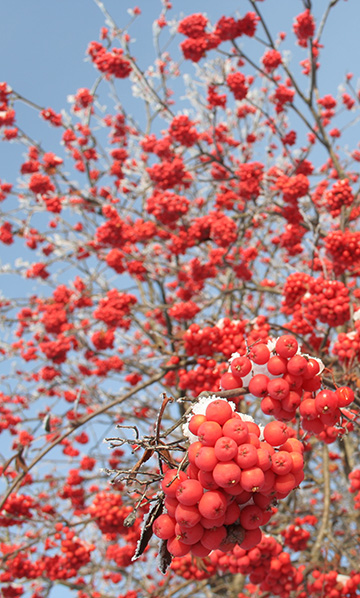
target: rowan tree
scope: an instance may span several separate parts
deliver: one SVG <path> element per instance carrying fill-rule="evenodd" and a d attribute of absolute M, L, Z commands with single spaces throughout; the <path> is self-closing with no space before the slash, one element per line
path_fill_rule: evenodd
<path fill-rule="evenodd" d="M 329 19 L 341 19 L 343 2 L 330 0 L 321 15 L 309 0 L 295 10 L 287 32 L 274 31 L 264 19 L 262 1 L 249 0 L 239 14 L 226 14 L 214 21 L 201 12 L 180 16 L 167 0 L 159 4 L 159 17 L 147 29 L 154 34 L 155 61 L 144 65 L 137 58 L 131 30 L 142 17 L 140 8 L 132 7 L 128 24 L 118 23 L 100 0 L 95 0 L 104 17 L 98 40 L 90 40 L 85 54 L 95 70 L 93 87 L 78 87 L 61 113 L 26 97 L 8 81 L 0 84 L 0 142 L 18 147 L 18 179 L 8 181 L 6 169 L 1 174 L 0 189 L 4 292 L 0 302 L 2 326 L 0 428 L 2 442 L 1 557 L 0 579 L 4 598 L 55 596 L 57 589 L 74 598 L 159 598 L 163 596 L 302 597 L 352 598 L 360 595 L 359 540 L 360 478 L 359 455 L 360 265 L 359 148 L 348 135 L 358 121 L 360 93 L 350 72 L 330 92 L 321 86 L 321 73 L 328 68 L 323 38 Z M 21 110 L 25 108 L 51 128 L 59 143 L 49 148 L 22 127 Z M 143 110 L 137 120 L 124 99 L 126 87 Z"/>

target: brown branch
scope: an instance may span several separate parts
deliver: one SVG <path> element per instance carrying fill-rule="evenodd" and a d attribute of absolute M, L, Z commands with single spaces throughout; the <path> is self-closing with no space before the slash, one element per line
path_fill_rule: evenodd
<path fill-rule="evenodd" d="M 0 510 L 2 509 L 7 499 L 18 487 L 28 472 L 46 455 L 56 446 L 60 444 L 65 439 L 81 426 L 85 424 L 92 419 L 114 407 L 120 404 L 138 392 L 158 381 L 164 376 L 164 370 L 161 370 L 161 372 L 151 377 L 150 379 L 143 383 L 138 385 L 128 392 L 107 404 L 100 407 L 95 411 L 80 418 L 69 428 L 54 440 L 41 451 L 28 466 L 26 471 L 22 471 L 13 481 L 0 501 Z"/>
<path fill-rule="evenodd" d="M 328 533 L 329 529 L 330 507 L 330 489 L 329 454 L 328 445 L 324 443 L 323 448 L 323 482 L 324 486 L 323 505 L 323 512 L 320 527 L 317 538 L 311 550 L 311 561 L 317 561 L 319 558 L 322 545 L 324 539 Z"/>

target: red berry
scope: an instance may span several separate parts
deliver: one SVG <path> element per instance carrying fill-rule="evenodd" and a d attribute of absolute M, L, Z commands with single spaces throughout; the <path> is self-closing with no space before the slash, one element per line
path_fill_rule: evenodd
<path fill-rule="evenodd" d="M 233 487 L 240 482 L 241 470 L 239 466 L 233 461 L 229 461 L 225 462 L 221 462 L 216 465 L 213 471 L 213 476 L 215 481 L 220 487 L 225 489 L 229 487 Z"/>
<path fill-rule="evenodd" d="M 240 518 L 240 523 L 243 528 L 247 530 L 257 529 L 262 523 L 263 517 L 263 510 L 259 506 L 255 505 L 249 505 L 244 507 L 241 511 Z"/>
<path fill-rule="evenodd" d="M 302 374 L 304 379 L 307 380 L 314 378 L 319 372 L 320 370 L 320 366 L 317 360 L 310 358 L 307 362 L 307 366 L 306 371 Z"/>
<path fill-rule="evenodd" d="M 204 558 L 208 556 L 212 549 L 208 549 L 204 547 L 200 542 L 197 543 L 191 546 L 191 554 L 195 556 L 200 558 Z"/>
<path fill-rule="evenodd" d="M 240 356 L 242 357 L 237 357 L 232 360 L 230 367 L 233 374 L 235 376 L 245 377 L 251 371 L 252 365 L 251 360 L 244 356 Z"/>
<path fill-rule="evenodd" d="M 191 464 L 195 464 L 195 459 L 199 451 L 203 446 L 203 445 L 200 441 L 196 441 L 192 443 L 191 443 L 188 449 L 188 455 L 189 461 Z"/>
<path fill-rule="evenodd" d="M 225 526 L 222 526 L 211 529 L 205 530 L 201 540 L 201 542 L 205 548 L 210 548 L 208 549 L 216 550 L 225 539 L 227 535 L 227 531 Z"/>
<path fill-rule="evenodd" d="M 282 409 L 286 411 L 292 412 L 297 410 L 296 409 L 300 406 L 301 400 L 301 395 L 294 391 L 290 391 L 288 395 L 282 400 L 281 405 Z"/>
<path fill-rule="evenodd" d="M 252 421 L 248 421 L 247 423 L 248 429 L 250 434 L 253 434 L 256 435 L 259 439 L 260 435 L 260 429 L 258 425 L 254 422 Z"/>
<path fill-rule="evenodd" d="M 322 390 L 316 395 L 315 400 L 315 406 L 318 414 L 334 413 L 338 407 L 338 397 L 336 393 L 329 390 Z"/>
<path fill-rule="evenodd" d="M 253 445 L 249 443 L 246 443 L 239 446 L 236 461 L 240 468 L 245 469 L 255 466 L 258 462 L 258 455 L 257 448 Z"/>
<path fill-rule="evenodd" d="M 292 459 L 289 453 L 285 451 L 277 451 L 272 457 L 272 464 L 271 468 L 275 474 L 279 475 L 283 475 L 288 473 L 292 470 L 293 463 Z"/>
<path fill-rule="evenodd" d="M 190 551 L 190 547 L 182 542 L 175 536 L 174 537 L 168 540 L 167 543 L 167 548 L 170 553 L 171 554 L 176 557 L 186 556 L 185 555 Z"/>
<path fill-rule="evenodd" d="M 195 464 L 199 469 L 203 471 L 212 472 L 215 466 L 218 462 L 215 452 L 214 447 L 207 446 L 203 446 L 199 451 L 195 459 Z"/>
<path fill-rule="evenodd" d="M 237 377 L 235 377 L 232 373 L 228 372 L 227 372 L 221 376 L 220 381 L 220 385 L 221 389 L 226 390 L 231 390 L 239 388 L 241 388 L 243 384 L 241 378 Z"/>
<path fill-rule="evenodd" d="M 256 492 L 261 490 L 264 484 L 265 480 L 264 472 L 258 467 L 254 467 L 247 469 L 243 470 L 241 474 L 241 485 L 245 491 L 252 492 Z"/>
<path fill-rule="evenodd" d="M 340 408 L 345 407 L 352 403 L 355 397 L 353 390 L 349 387 L 347 386 L 343 386 L 345 387 L 340 387 L 336 389 L 336 394 L 338 398 L 338 405 Z"/>
<path fill-rule="evenodd" d="M 224 423 L 223 428 L 223 435 L 234 439 L 237 444 L 241 444 L 247 441 L 249 435 L 249 431 L 247 423 L 243 421 L 238 417 L 232 417 Z"/>
<path fill-rule="evenodd" d="M 224 436 L 219 438 L 216 443 L 214 448 L 216 457 L 220 461 L 227 461 L 231 460 L 235 458 L 238 452 L 238 445 L 235 440 L 230 437 Z"/>
<path fill-rule="evenodd" d="M 201 514 L 197 506 L 188 506 L 179 504 L 176 509 L 175 514 L 175 518 L 177 523 L 184 527 L 192 527 L 198 523 L 201 518 Z"/>
<path fill-rule="evenodd" d="M 184 527 L 177 523 L 175 526 L 175 534 L 178 539 L 182 542 L 187 545 L 192 545 L 200 541 L 203 535 L 204 531 L 204 527 L 203 527 L 200 522 L 194 526 L 190 528 L 188 527 Z"/>
<path fill-rule="evenodd" d="M 161 483 L 161 487 L 164 493 L 168 496 L 175 498 L 177 489 L 181 482 L 187 479 L 185 472 L 174 469 L 169 469 L 166 473 Z"/>
<path fill-rule="evenodd" d="M 250 360 L 259 365 L 263 365 L 268 362 L 268 361 L 270 357 L 270 352 L 266 344 L 262 343 L 254 344 L 250 351 L 249 356 Z"/>
<path fill-rule="evenodd" d="M 176 520 L 168 514 L 161 514 L 154 522 L 152 527 L 154 533 L 157 537 L 161 539 L 166 540 L 170 539 L 171 537 L 175 535 L 175 526 Z"/>
<path fill-rule="evenodd" d="M 198 480 L 194 479 L 187 479 L 182 482 L 177 488 L 176 493 L 176 497 L 180 504 L 187 505 L 187 506 L 194 505 L 199 501 L 203 493 L 203 488 L 201 484 Z"/>
<path fill-rule="evenodd" d="M 200 524 L 206 529 L 211 529 L 215 527 L 219 527 L 225 524 L 225 513 L 219 517 L 211 519 L 205 518 L 206 517 L 201 517 Z"/>
<path fill-rule="evenodd" d="M 265 415 L 273 415 L 275 418 L 279 412 L 280 412 L 282 408 L 280 400 L 275 399 L 268 395 L 263 398 L 260 403 L 261 409 Z"/>
<path fill-rule="evenodd" d="M 284 475 L 277 475 L 274 484 L 275 491 L 281 494 L 287 495 L 290 491 L 296 487 L 296 481 L 295 477 L 292 473 L 288 473 Z"/>
<path fill-rule="evenodd" d="M 164 505 L 165 509 L 166 507 L 167 512 L 171 517 L 175 517 L 175 513 L 176 509 L 179 504 L 179 503 L 176 498 L 168 497 L 170 496 L 165 496 Z"/>
<path fill-rule="evenodd" d="M 225 526 L 226 525 L 231 525 L 235 523 L 238 519 L 240 515 L 240 508 L 237 502 L 233 501 L 228 506 L 226 510 L 224 521 Z"/>
<path fill-rule="evenodd" d="M 264 472 L 271 468 L 272 460 L 271 454 L 269 452 L 266 448 L 261 448 L 261 447 L 257 449 L 257 455 L 258 459 L 257 464 Z"/>
<path fill-rule="evenodd" d="M 191 418 L 189 422 L 189 431 L 195 435 L 197 435 L 199 426 L 206 421 L 206 419 L 205 415 L 200 414 L 196 414 L 191 417 Z"/>
<path fill-rule="evenodd" d="M 277 355 L 270 357 L 269 362 L 268 360 L 267 366 L 269 373 L 273 375 L 278 375 L 285 374 L 287 371 L 287 360 L 284 358 Z"/>
<path fill-rule="evenodd" d="M 318 412 L 316 408 L 315 401 L 314 399 L 304 399 L 301 403 L 299 407 L 299 411 L 301 416 L 305 419 L 308 420 L 312 420 L 317 418 L 318 416 Z"/>
<path fill-rule="evenodd" d="M 269 381 L 268 375 L 261 374 L 257 374 L 252 377 L 249 383 L 248 389 L 250 393 L 257 397 L 261 397 L 267 395 L 267 388 Z"/>
<path fill-rule="evenodd" d="M 204 489 L 212 490 L 218 488 L 218 484 L 215 481 L 213 477 L 212 471 L 202 471 L 200 470 L 198 475 L 198 479 Z"/>
<path fill-rule="evenodd" d="M 315 377 L 308 379 L 304 379 L 302 383 L 302 387 L 304 391 L 313 392 L 317 391 L 321 386 L 322 382 L 320 377 L 319 376 L 315 376 Z"/>
<path fill-rule="evenodd" d="M 216 442 L 222 435 L 222 429 L 220 424 L 214 421 L 206 421 L 200 425 L 198 429 L 198 436 L 203 445 L 208 446 L 214 446 Z"/>
<path fill-rule="evenodd" d="M 290 390 L 290 386 L 288 382 L 283 378 L 278 378 L 276 379 L 270 380 L 267 386 L 267 391 L 270 397 L 281 401 L 289 394 Z"/>
<path fill-rule="evenodd" d="M 286 424 L 276 421 L 267 423 L 264 429 L 264 438 L 270 445 L 275 446 L 279 446 L 285 442 L 289 436 L 289 432 Z"/>
<path fill-rule="evenodd" d="M 232 417 L 233 412 L 229 402 L 223 399 L 218 399 L 213 401 L 207 406 L 206 411 L 206 420 L 211 421 L 217 422 L 219 425 L 223 425 L 226 421 Z"/>
<path fill-rule="evenodd" d="M 240 543 L 240 547 L 244 549 L 245 550 L 249 550 L 256 546 L 261 542 L 262 536 L 262 532 L 260 528 L 256 528 L 252 530 L 246 530 L 245 532 L 245 536 L 244 540 Z"/>
<path fill-rule="evenodd" d="M 296 353 L 298 349 L 298 343 L 295 337 L 291 335 L 284 335 L 277 340 L 275 347 L 277 353 L 280 357 L 289 358 L 293 357 Z"/>
<path fill-rule="evenodd" d="M 298 354 L 297 354 L 290 358 L 287 364 L 287 369 L 289 374 L 296 376 L 301 376 L 305 373 L 307 373 L 307 370 L 308 362 L 306 358 Z"/>
<path fill-rule="evenodd" d="M 216 490 L 212 491 L 209 491 L 203 494 L 203 495 L 199 502 L 198 508 L 200 513 L 202 517 L 209 519 L 215 519 L 225 514 L 227 506 L 227 500 L 223 492 Z"/>

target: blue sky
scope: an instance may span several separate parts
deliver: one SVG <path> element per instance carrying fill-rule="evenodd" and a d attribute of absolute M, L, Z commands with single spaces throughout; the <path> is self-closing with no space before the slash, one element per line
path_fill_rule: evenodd
<path fill-rule="evenodd" d="M 17 92 L 42 105 L 58 111 L 67 106 L 66 97 L 81 87 L 91 87 L 97 75 L 90 63 L 85 61 L 86 49 L 90 41 L 99 39 L 99 31 L 103 24 L 103 18 L 94 0 L 9 0 L 2 2 L 0 28 L 0 81 L 7 81 Z M 359 79 L 360 38 L 358 28 L 360 20 L 360 0 L 340 0 L 330 17 L 324 40 L 325 45 L 324 56 L 326 67 L 321 73 L 322 95 L 329 93 L 336 94 L 338 85 L 348 71 L 354 72 L 354 85 Z M 128 22 L 127 8 L 137 6 L 141 8 L 142 14 L 131 30 L 131 34 L 137 41 L 134 52 L 142 67 L 146 68 L 153 58 L 151 24 L 161 11 L 161 0 L 105 0 L 106 7 L 121 27 Z M 206 11 L 212 23 L 223 14 L 232 15 L 238 10 L 242 15 L 250 9 L 250 3 L 243 0 L 173 0 L 173 16 Z M 275 34 L 281 30 L 291 32 L 293 17 L 304 9 L 301 0 L 267 0 L 258 6 L 265 14 L 271 30 Z M 37 116 L 30 110 L 21 110 L 21 123 L 24 129 L 29 131 L 50 151 L 60 152 L 57 143 L 58 133 L 49 127 L 43 126 Z M 0 179 L 13 183 L 18 175 L 19 150 L 16 144 L 0 144 Z M 328 4 L 327 0 L 314 0 L 318 13 L 322 12 Z M 127 102 L 131 105 L 130 87 L 124 83 L 121 88 Z M 360 138 L 358 125 L 351 132 L 354 147 Z M 64 589 L 58 590 L 58 598 L 69 595 Z M 137 104 L 133 103 L 136 117 Z"/>
<path fill-rule="evenodd" d="M 47 107 L 51 106 L 57 111 L 66 106 L 66 97 L 81 87 L 91 86 L 97 74 L 90 63 L 85 61 L 86 49 L 90 40 L 99 40 L 99 31 L 103 23 L 102 14 L 93 0 L 13 0 L 2 3 L 0 27 L 0 81 L 7 81 L 16 91 Z M 358 24 L 360 20 L 360 2 L 356 0 L 340 0 L 330 17 L 324 38 L 326 46 L 324 52 L 327 67 L 320 73 L 324 93 L 336 93 L 337 85 L 343 78 L 346 71 L 357 73 L 360 54 L 360 38 L 358 34 Z M 142 66 L 146 67 L 153 56 L 151 26 L 161 9 L 161 0 L 105 0 L 105 5 L 118 24 L 122 26 L 128 22 L 127 8 L 140 7 L 143 13 L 131 29 L 131 34 L 137 41 L 135 54 Z M 187 14 L 205 11 L 213 22 L 223 14 L 231 15 L 239 11 L 241 16 L 251 8 L 250 3 L 243 0 L 226 0 L 220 3 L 216 0 L 174 0 L 171 15 Z M 267 20 L 273 33 L 283 30 L 291 33 L 293 17 L 304 9 L 301 0 L 267 0 L 258 4 Z M 17 174 L 15 158 L 18 152 L 15 145 L 6 144 L 7 148 L 0 148 L 0 178 L 9 180 Z M 37 136 L 39 129 L 39 119 L 26 109 L 22 114 L 24 127 Z M 318 0 L 313 3 L 319 15 L 328 6 L 328 0 Z M 51 140 L 51 131 L 42 133 L 41 141 Z M 130 99 L 128 87 L 124 85 L 124 93 Z"/>
<path fill-rule="evenodd" d="M 84 62 L 86 48 L 90 40 L 97 40 L 103 21 L 100 11 L 93 0 L 13 0 L 2 3 L 0 29 L 0 80 L 7 80 L 15 89 L 39 102 L 45 102 L 57 109 L 63 107 L 66 96 L 82 86 L 90 85 L 94 77 L 94 71 L 90 64 Z M 327 60 L 331 67 L 326 74 L 330 87 L 340 79 L 345 69 L 356 69 L 360 54 L 360 40 L 358 34 L 358 26 L 360 15 L 360 3 L 356 0 L 340 0 L 329 20 L 327 32 L 325 36 Z M 127 7 L 141 7 L 142 15 L 131 31 L 138 42 L 136 52 L 140 61 L 146 59 L 151 45 L 151 22 L 160 13 L 161 4 L 159 0 L 105 0 L 105 5 L 120 26 L 128 21 Z M 230 15 L 238 11 L 243 14 L 250 9 L 250 3 L 243 0 L 226 0 L 220 3 L 216 0 L 174 0 L 172 15 L 206 11 L 212 21 L 224 14 Z M 274 32 L 282 30 L 289 31 L 295 14 L 303 10 L 301 0 L 268 0 L 259 4 Z M 317 0 L 314 4 L 319 14 L 328 4 L 328 0 Z"/>

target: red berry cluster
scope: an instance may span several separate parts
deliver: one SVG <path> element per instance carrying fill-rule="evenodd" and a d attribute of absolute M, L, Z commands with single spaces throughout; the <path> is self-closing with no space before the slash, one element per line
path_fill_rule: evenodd
<path fill-rule="evenodd" d="M 220 568 L 233 574 L 241 573 L 243 575 L 249 575 L 250 582 L 257 585 L 262 592 L 269 592 L 276 595 L 288 596 L 291 591 L 296 591 L 303 580 L 303 576 L 301 571 L 296 569 L 290 562 L 290 555 L 283 551 L 281 544 L 272 536 L 263 535 L 261 541 L 257 546 L 249 550 L 245 550 L 239 546 L 235 546 L 233 550 L 225 555 L 218 551 L 214 551 L 210 556 L 210 560 Z"/>
<path fill-rule="evenodd" d="M 356 320 L 354 325 L 355 329 L 347 333 L 339 332 L 338 337 L 333 346 L 333 353 L 338 356 L 340 361 L 352 361 L 355 359 L 359 359 L 360 353 L 360 321 Z"/>
<path fill-rule="evenodd" d="M 341 281 L 335 280 L 326 280 L 320 278 L 312 280 L 309 286 L 309 292 L 303 298 L 303 303 L 306 309 L 309 314 L 322 322 L 334 327 L 344 324 L 350 317 L 350 311 L 349 290 Z"/>
<path fill-rule="evenodd" d="M 303 391 L 315 391 L 321 386 L 320 369 L 319 363 L 314 359 L 306 357 L 298 353 L 298 343 L 295 337 L 291 335 L 284 335 L 275 342 L 255 344 L 246 355 L 239 356 L 235 355 L 231 361 L 230 370 L 221 379 L 221 385 L 223 389 L 238 388 L 243 386 L 248 388 L 249 393 L 261 399 L 261 408 L 264 414 L 273 416 L 282 421 L 290 421 L 294 418 L 301 401 Z"/>
<path fill-rule="evenodd" d="M 189 554 L 182 557 L 174 557 L 170 567 L 177 575 L 186 579 L 194 579 L 198 580 L 208 579 L 217 573 L 217 567 L 209 561 L 209 559 L 197 561 Z"/>
<path fill-rule="evenodd" d="M 348 575 L 341 575 L 335 570 L 324 572 L 316 569 L 312 571 L 313 583 L 309 579 L 307 586 L 307 590 L 298 594 L 299 598 L 306 598 L 310 596 L 318 597 L 323 596 L 328 596 L 332 598 L 344 598 L 348 596 L 355 597 L 357 594 L 357 590 L 360 583 L 360 574 L 357 572 L 352 572 Z"/>
<path fill-rule="evenodd" d="M 350 483 L 349 492 L 357 494 L 354 497 L 355 508 L 360 510 L 360 469 L 357 469 L 350 472 L 349 477 Z"/>
<path fill-rule="evenodd" d="M 112 493 L 103 491 L 97 494 L 88 510 L 89 514 L 95 519 L 97 525 L 103 534 L 112 534 L 114 538 L 119 534 L 125 534 L 130 530 L 123 525 L 124 521 L 131 511 L 131 507 L 128 507 L 123 504 L 122 495 L 119 493 Z"/>
<path fill-rule="evenodd" d="M 335 441 L 339 435 L 346 431 L 341 427 L 343 414 L 341 408 L 347 407 L 354 399 L 354 393 L 350 387 L 345 386 L 337 388 L 336 391 L 325 389 L 318 392 L 315 397 L 310 393 L 305 393 L 299 408 L 301 419 L 301 425 L 304 430 L 313 434 L 317 435 L 320 439 L 329 444 Z M 335 426 L 340 425 L 340 427 Z"/>
<path fill-rule="evenodd" d="M 205 557 L 213 550 L 219 549 L 225 553 L 236 545 L 248 550 L 257 545 L 262 537 L 260 526 L 268 522 L 272 515 L 271 505 L 273 500 L 284 498 L 303 480 L 302 444 L 290 436 L 291 432 L 284 423 L 272 421 L 264 429 L 264 440 L 260 440 L 260 427 L 252 421 L 244 421 L 226 399 L 206 398 L 196 406 L 205 408 L 205 414 L 194 413 L 189 422 L 189 432 L 198 437 L 188 448 L 189 463 L 186 473 L 172 468 L 166 472 L 161 485 L 165 498 L 166 513 L 159 516 L 153 524 L 154 534 L 167 542 L 168 551 L 173 555 L 179 557 L 191 552 L 195 556 Z"/>
<path fill-rule="evenodd" d="M 218 353 L 222 353 L 227 359 L 236 351 L 245 350 L 245 341 L 244 336 L 245 330 L 249 323 L 247 320 L 231 320 L 225 317 L 212 327 L 208 326 L 202 328 L 196 323 L 191 324 L 188 329 L 184 334 L 183 339 L 185 347 L 185 351 L 187 355 L 204 355 L 209 356 Z M 252 327 L 247 336 L 248 345 L 260 340 L 264 342 L 268 340 L 270 327 L 264 316 L 259 316 L 251 323 Z"/>
<path fill-rule="evenodd" d="M 282 537 L 283 536 L 285 545 L 292 549 L 294 552 L 306 550 L 308 541 L 311 536 L 310 532 L 306 529 L 303 528 L 304 524 L 315 525 L 318 521 L 317 517 L 311 515 L 307 515 L 303 517 L 296 517 L 293 524 L 289 525 L 286 529 L 281 532 Z"/>
<path fill-rule="evenodd" d="M 325 201 L 327 202 L 329 209 L 330 213 L 334 218 L 340 214 L 342 206 L 349 206 L 353 204 L 354 198 L 351 187 L 349 183 L 348 179 L 343 179 L 335 182 L 331 190 L 328 190 L 325 194 Z"/>
<path fill-rule="evenodd" d="M 217 364 L 215 360 L 213 359 L 198 358 L 197 362 L 198 366 L 194 369 L 187 371 L 186 369 L 182 368 L 177 371 L 179 379 L 178 385 L 180 389 L 191 391 L 194 397 L 198 396 L 203 390 L 214 392 L 218 390 L 221 373 L 226 368 L 226 364 Z"/>
<path fill-rule="evenodd" d="M 301 272 L 296 272 L 289 275 L 284 285 L 283 290 L 284 299 L 282 304 L 283 306 L 282 311 L 287 314 L 293 313 L 294 309 L 299 306 L 302 298 L 308 290 L 308 284 L 312 277 L 309 274 Z"/>
<path fill-rule="evenodd" d="M 335 272 L 340 273 L 347 269 L 351 269 L 353 266 L 357 265 L 360 259 L 360 232 L 351 232 L 348 230 L 343 231 L 339 230 L 331 231 L 325 238 L 324 241 L 327 253 L 332 258 Z"/>

